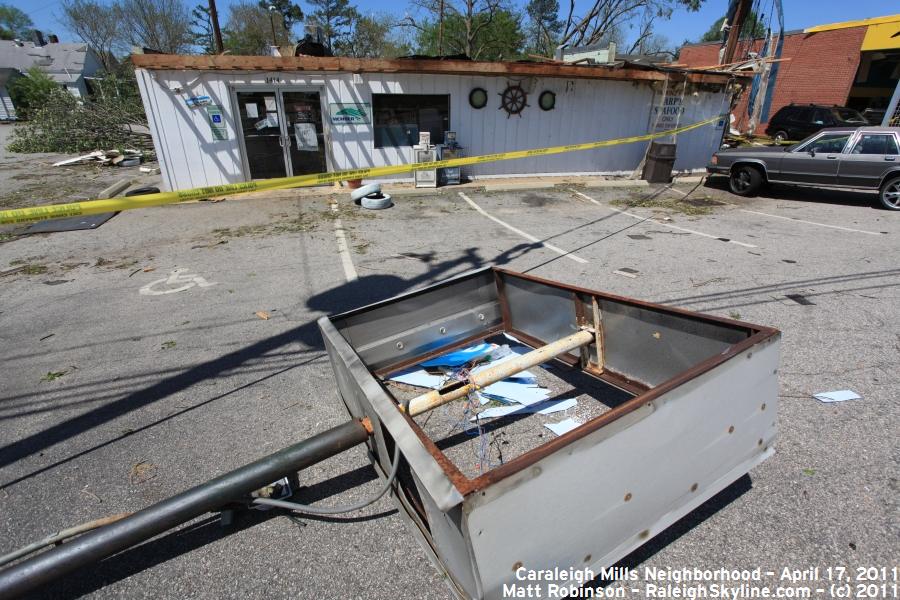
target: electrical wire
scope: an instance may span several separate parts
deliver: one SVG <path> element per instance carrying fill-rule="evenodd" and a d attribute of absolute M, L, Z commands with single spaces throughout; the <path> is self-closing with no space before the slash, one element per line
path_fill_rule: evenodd
<path fill-rule="evenodd" d="M 401 457 L 399 445 L 395 440 L 391 469 L 385 482 L 377 493 L 368 499 L 346 506 L 324 507 L 308 505 L 288 501 L 263 498 L 255 498 L 251 503 L 259 505 L 271 506 L 313 515 L 334 515 L 347 513 L 362 509 L 378 501 L 392 486 L 397 476 Z M 410 399 L 402 402 L 404 413 L 408 414 Z"/>
<path fill-rule="evenodd" d="M 62 530 L 48 536 L 38 541 L 31 543 L 16 550 L 0 557 L 0 567 L 27 555 L 37 551 L 47 546 L 58 544 L 67 539 L 75 536 L 104 526 L 113 523 L 131 515 L 133 513 L 122 513 L 98 519 Z"/>

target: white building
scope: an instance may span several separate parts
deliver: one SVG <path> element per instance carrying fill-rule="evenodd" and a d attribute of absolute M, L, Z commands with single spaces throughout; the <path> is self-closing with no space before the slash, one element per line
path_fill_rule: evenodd
<path fill-rule="evenodd" d="M 583 66 L 536 63 L 492 63 L 455 60 L 379 59 L 249 56 L 185 56 L 148 54 L 132 56 L 166 188 L 182 189 L 301 174 L 414 162 L 412 149 L 421 131 L 430 131 L 432 143 L 442 143 L 444 131 L 454 131 L 466 155 L 473 156 L 631 136 L 708 119 L 727 112 L 734 87 L 729 75 L 642 67 Z M 601 149 L 481 164 L 463 169 L 471 177 L 553 174 L 607 174 L 632 172 L 646 151 L 647 142 Z M 676 170 L 702 168 L 721 141 L 722 122 L 679 135 Z M 669 116 L 657 121 L 662 107 L 668 107 Z"/>

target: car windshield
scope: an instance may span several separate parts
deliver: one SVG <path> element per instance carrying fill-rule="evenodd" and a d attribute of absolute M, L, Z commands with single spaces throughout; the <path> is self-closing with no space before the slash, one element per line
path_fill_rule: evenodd
<path fill-rule="evenodd" d="M 856 110 L 844 108 L 835 108 L 830 112 L 840 121 L 850 123 L 867 123 L 866 119 L 858 112 Z"/>

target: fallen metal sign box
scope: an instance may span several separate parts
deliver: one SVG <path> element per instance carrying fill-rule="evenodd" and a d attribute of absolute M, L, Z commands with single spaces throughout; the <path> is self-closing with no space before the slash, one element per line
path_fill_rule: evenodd
<path fill-rule="evenodd" d="M 555 568 L 600 573 L 771 456 L 776 429 L 779 334 L 777 330 L 575 287 L 495 268 L 484 268 L 394 298 L 319 321 L 342 400 L 352 418 L 371 418 L 375 434 L 368 440 L 372 461 L 383 477 L 389 470 L 396 443 L 406 463 L 398 478 L 395 500 L 424 549 L 460 598 L 501 598 L 516 586 L 535 584 L 548 596 L 548 586 L 571 582 L 522 581 L 529 573 Z M 401 409 L 395 396 L 383 380 L 385 376 L 439 354 L 505 332 L 536 348 L 586 329 L 595 334 L 590 344 L 558 356 L 555 362 L 627 394 L 624 401 L 566 433 L 472 477 L 465 475 L 415 419 Z"/>

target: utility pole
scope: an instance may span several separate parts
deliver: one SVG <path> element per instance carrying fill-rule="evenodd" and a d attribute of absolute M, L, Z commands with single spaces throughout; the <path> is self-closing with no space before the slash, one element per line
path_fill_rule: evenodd
<path fill-rule="evenodd" d="M 209 0 L 209 13 L 213 31 L 215 49 L 217 54 L 224 54 L 224 49 L 221 32 L 219 24 L 215 0 Z"/>
<path fill-rule="evenodd" d="M 439 21 L 439 28 L 438 51 L 438 55 L 443 57 L 443 32 L 444 10 L 444 0 L 440 0 Z"/>
<path fill-rule="evenodd" d="M 737 4 L 734 16 L 729 26 L 724 56 L 720 62 L 722 64 L 728 64 L 733 62 L 736 49 L 744 23 L 750 12 L 752 0 L 737 0 Z"/>
<path fill-rule="evenodd" d="M 274 14 L 277 9 L 275 5 L 269 5 L 270 22 L 273 42 L 273 47 L 277 48 L 278 44 L 277 43 L 275 28 L 274 21 Z"/>

